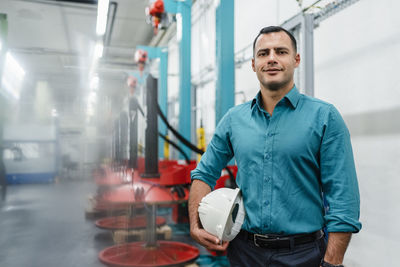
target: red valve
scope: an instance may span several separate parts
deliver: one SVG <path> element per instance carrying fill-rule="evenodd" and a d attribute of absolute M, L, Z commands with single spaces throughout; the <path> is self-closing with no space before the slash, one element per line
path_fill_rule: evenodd
<path fill-rule="evenodd" d="M 129 76 L 127 80 L 127 83 L 128 87 L 132 88 L 136 88 L 137 82 L 137 81 L 136 77 L 132 76 Z"/>
<path fill-rule="evenodd" d="M 141 76 L 142 75 L 145 65 L 146 64 L 148 55 L 147 56 L 147 51 L 143 50 L 137 50 L 135 53 L 135 61 L 138 65 Z"/>
<path fill-rule="evenodd" d="M 160 24 L 161 19 L 162 15 L 165 11 L 163 0 L 157 0 L 151 4 L 149 12 L 150 16 L 152 16 L 152 22 L 154 29 L 154 34 L 157 34 L 159 24 Z"/>
<path fill-rule="evenodd" d="M 151 4 L 149 14 L 152 16 L 161 16 L 161 14 L 165 12 L 163 0 L 157 0 Z"/>

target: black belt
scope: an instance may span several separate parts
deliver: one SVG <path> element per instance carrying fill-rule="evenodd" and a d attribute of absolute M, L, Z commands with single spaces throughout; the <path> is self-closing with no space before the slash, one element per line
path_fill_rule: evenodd
<path fill-rule="evenodd" d="M 306 234 L 286 235 L 277 235 L 273 234 L 269 235 L 270 234 L 263 235 L 251 233 L 246 231 L 242 229 L 238 235 L 239 238 L 250 241 L 259 247 L 266 248 L 276 249 L 281 248 L 292 248 L 293 246 L 312 242 L 318 240 L 324 236 L 323 230 L 319 230 L 315 232 Z"/>

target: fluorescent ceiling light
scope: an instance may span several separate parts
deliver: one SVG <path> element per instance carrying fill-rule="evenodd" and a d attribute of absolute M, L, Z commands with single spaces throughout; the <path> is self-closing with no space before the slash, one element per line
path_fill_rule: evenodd
<path fill-rule="evenodd" d="M 20 94 L 19 89 L 19 88 L 12 85 L 9 81 L 9 80 L 4 77 L 2 79 L 2 85 L 10 95 L 16 99 L 19 99 Z"/>
<path fill-rule="evenodd" d="M 105 34 L 106 29 L 108 12 L 109 4 L 109 0 L 99 0 L 98 3 L 97 20 L 96 31 L 97 35 L 99 35 L 101 36 Z"/>
<path fill-rule="evenodd" d="M 99 81 L 99 77 L 96 75 L 92 77 L 90 83 L 90 88 L 93 89 L 91 90 L 98 89 Z"/>
<path fill-rule="evenodd" d="M 103 48 L 104 48 L 102 43 L 98 42 L 99 43 L 96 43 L 94 50 L 94 55 L 95 59 L 98 59 L 102 57 L 103 53 Z"/>
<path fill-rule="evenodd" d="M 25 72 L 16 59 L 8 52 L 7 53 L 5 59 L 4 66 L 4 70 L 2 79 L 2 83 L 7 92 L 13 96 L 14 98 L 19 99 L 20 92 L 20 88 L 24 77 L 25 76 Z"/>
<path fill-rule="evenodd" d="M 24 69 L 23 69 L 15 58 L 8 52 L 6 55 L 5 64 L 5 69 L 11 73 L 14 73 L 16 77 L 22 80 L 23 76 L 24 78 L 25 73 Z"/>
<path fill-rule="evenodd" d="M 93 92 L 90 92 L 88 99 L 88 105 L 96 103 L 97 96 L 96 92 L 92 91 Z"/>
<path fill-rule="evenodd" d="M 89 116 L 93 116 L 94 114 L 94 110 L 92 106 L 90 104 L 87 108 L 87 115 Z"/>

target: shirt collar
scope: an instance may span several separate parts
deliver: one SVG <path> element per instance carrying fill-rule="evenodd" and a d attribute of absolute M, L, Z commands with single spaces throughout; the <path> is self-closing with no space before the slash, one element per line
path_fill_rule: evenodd
<path fill-rule="evenodd" d="M 289 91 L 285 97 L 290 103 L 294 109 L 296 108 L 300 99 L 301 95 L 298 90 L 296 86 L 294 85 L 292 89 Z"/>
<path fill-rule="evenodd" d="M 296 108 L 300 99 L 301 95 L 298 90 L 296 86 L 294 85 L 292 89 L 286 94 L 284 98 L 286 98 L 292 106 L 294 108 Z M 261 92 L 259 91 L 256 96 L 252 101 L 251 105 L 251 109 L 257 104 L 259 108 L 262 108 L 261 101 Z"/>

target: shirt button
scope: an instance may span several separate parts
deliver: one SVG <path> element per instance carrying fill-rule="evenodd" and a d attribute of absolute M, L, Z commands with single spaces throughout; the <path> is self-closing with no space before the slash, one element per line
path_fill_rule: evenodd
<path fill-rule="evenodd" d="M 267 177 L 267 181 L 271 180 L 272 178 L 273 177 L 269 176 Z"/>
<path fill-rule="evenodd" d="M 269 133 L 268 136 L 271 137 L 273 136 L 273 133 Z"/>
<path fill-rule="evenodd" d="M 265 156 L 266 159 L 270 159 L 271 155 L 270 153 L 267 153 Z"/>
<path fill-rule="evenodd" d="M 267 199 L 265 202 L 265 205 L 269 205 L 269 201 Z"/>

